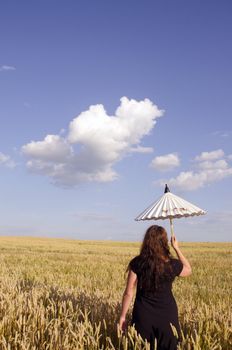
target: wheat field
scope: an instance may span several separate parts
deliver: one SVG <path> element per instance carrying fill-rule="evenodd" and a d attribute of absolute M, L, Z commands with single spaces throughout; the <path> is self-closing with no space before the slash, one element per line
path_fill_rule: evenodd
<path fill-rule="evenodd" d="M 135 243 L 100 241 L 81 241 L 75 240 L 15 237 L 0 237 L 0 350 L 75 350 L 98 350 L 102 349 L 110 350 L 149 349 L 148 345 L 137 335 L 133 327 L 129 327 L 127 334 L 121 334 L 117 329 L 117 323 L 119 319 L 122 295 L 125 287 L 125 270 L 130 259 L 139 252 L 139 243 Z M 231 270 L 232 264 L 231 243 L 180 243 L 180 247 L 191 263 L 193 268 L 193 274 L 187 278 L 177 278 L 174 283 L 173 290 L 179 309 L 179 315 L 182 332 L 182 339 L 179 349 L 188 350 L 232 350 L 232 340 L 231 329 L 232 323 L 231 304 L 231 291 L 232 281 Z"/>

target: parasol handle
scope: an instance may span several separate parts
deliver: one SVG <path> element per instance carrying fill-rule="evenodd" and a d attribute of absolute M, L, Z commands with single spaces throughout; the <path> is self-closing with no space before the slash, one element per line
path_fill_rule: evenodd
<path fill-rule="evenodd" d="M 171 234 L 172 238 L 174 235 L 174 230 L 172 218 L 171 217 L 169 218 L 170 220 Z"/>

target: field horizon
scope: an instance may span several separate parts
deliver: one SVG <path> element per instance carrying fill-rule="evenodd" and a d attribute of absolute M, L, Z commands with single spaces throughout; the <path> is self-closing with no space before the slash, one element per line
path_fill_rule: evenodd
<path fill-rule="evenodd" d="M 135 240 L 130 240 L 100 239 L 91 239 L 75 238 L 55 237 L 43 236 L 17 235 L 0 235 L 0 240 L 3 239 L 19 239 L 50 240 L 60 240 L 69 241 L 92 242 L 100 242 L 119 243 L 126 244 L 135 243 L 139 244 L 143 241 Z M 179 240 L 177 241 L 181 244 L 188 244 L 192 245 L 197 244 L 204 244 L 208 243 L 217 244 L 222 244 L 231 243 L 232 245 L 232 240 L 212 241 L 205 240 L 199 241 L 189 241 Z M 170 236 L 169 239 L 170 241 Z"/>

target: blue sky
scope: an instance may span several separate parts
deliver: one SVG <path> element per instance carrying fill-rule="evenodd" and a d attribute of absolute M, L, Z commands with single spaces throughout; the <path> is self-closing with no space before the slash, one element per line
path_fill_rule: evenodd
<path fill-rule="evenodd" d="M 76 1 L 22 1 L 1 2 L 0 21 L 0 182 L 0 235 L 21 235 L 91 239 L 139 240 L 150 223 L 135 222 L 133 218 L 163 193 L 163 185 L 167 180 L 172 191 L 206 210 L 207 216 L 175 221 L 175 229 L 178 239 L 185 241 L 231 241 L 232 219 L 231 197 L 232 179 L 232 124 L 231 117 L 232 101 L 231 97 L 232 89 L 231 1 L 204 0 L 130 1 Z M 167 222 L 158 222 L 167 228 Z"/>

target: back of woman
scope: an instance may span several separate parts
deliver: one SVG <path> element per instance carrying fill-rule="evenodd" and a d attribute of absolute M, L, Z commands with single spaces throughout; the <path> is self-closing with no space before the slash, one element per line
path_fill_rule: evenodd
<path fill-rule="evenodd" d="M 137 276 L 137 291 L 136 295 L 139 296 L 150 297 L 154 299 L 158 298 L 165 301 L 166 296 L 172 296 L 172 284 L 176 276 L 179 276 L 180 272 L 182 271 L 183 265 L 180 260 L 171 257 L 160 266 L 161 272 L 153 271 L 152 266 L 150 266 L 146 263 L 141 255 L 138 255 L 130 261 L 128 268 L 134 272 Z"/>
<path fill-rule="evenodd" d="M 154 225 L 147 230 L 141 247 L 140 254 L 131 260 L 128 266 L 128 278 L 127 287 L 123 297 L 131 296 L 130 289 L 137 285 L 136 296 L 132 316 L 132 321 L 138 333 L 151 344 L 152 350 L 156 341 L 158 350 L 176 350 L 180 334 L 180 328 L 178 318 L 178 311 L 176 302 L 172 292 L 172 284 L 176 276 L 180 275 L 184 268 L 184 260 L 178 259 L 174 259 L 171 254 L 169 248 L 167 234 L 164 228 L 160 226 Z M 125 307 L 129 303 L 125 301 L 122 310 L 122 317 L 125 312 Z"/>

